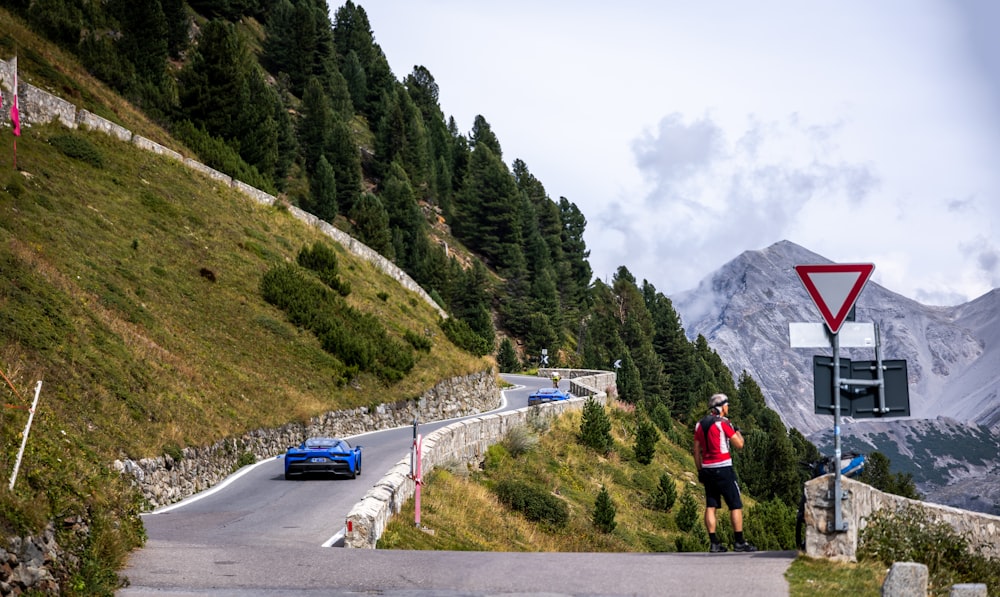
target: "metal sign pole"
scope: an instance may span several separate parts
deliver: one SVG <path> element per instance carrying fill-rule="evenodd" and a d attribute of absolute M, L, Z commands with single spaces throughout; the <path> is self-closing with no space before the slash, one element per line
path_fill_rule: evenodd
<path fill-rule="evenodd" d="M 877 413 L 880 416 L 890 412 L 886 405 L 886 390 L 883 377 L 883 365 L 880 344 L 880 332 L 878 324 L 874 323 L 875 339 L 876 370 L 875 379 L 878 383 L 876 389 L 878 398 Z"/>
<path fill-rule="evenodd" d="M 415 483 L 415 526 L 420 529 L 421 523 L 421 497 L 422 475 L 422 438 L 417 432 L 417 419 L 414 417 L 413 426 L 413 442 L 411 452 L 411 477 Z"/>
<path fill-rule="evenodd" d="M 839 338 L 838 333 L 833 333 L 831 338 L 833 354 L 833 376 L 834 416 L 834 464 L 835 468 L 834 491 L 834 514 L 833 531 L 846 531 L 846 525 L 842 519 L 841 502 L 843 497 L 841 479 L 841 458 L 842 454 L 841 443 L 840 414 L 841 395 L 840 388 L 841 383 L 839 355 Z"/>

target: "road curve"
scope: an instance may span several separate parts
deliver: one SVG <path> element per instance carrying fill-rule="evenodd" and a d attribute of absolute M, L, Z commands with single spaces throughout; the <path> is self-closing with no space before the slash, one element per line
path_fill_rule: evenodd
<path fill-rule="evenodd" d="M 123 574 L 131 584 L 117 593 L 120 597 L 369 595 L 374 594 L 401 597 L 516 595 L 716 595 L 723 591 L 738 595 L 785 595 L 789 591 L 783 576 L 795 555 L 794 551 L 750 554 L 600 554 L 444 552 L 329 548 L 342 535 L 345 516 L 381 475 L 409 452 L 413 428 L 407 427 L 351 437 L 352 443 L 364 446 L 363 474 L 356 479 L 319 479 L 285 482 L 281 457 L 243 468 L 223 483 L 186 500 L 142 516 L 148 537 L 145 547 L 133 553 Z M 519 387 L 505 392 L 504 404 L 497 411 L 522 408 L 531 389 L 551 383 L 543 377 L 503 376 Z M 419 432 L 425 435 L 449 421 L 420 425 Z"/>

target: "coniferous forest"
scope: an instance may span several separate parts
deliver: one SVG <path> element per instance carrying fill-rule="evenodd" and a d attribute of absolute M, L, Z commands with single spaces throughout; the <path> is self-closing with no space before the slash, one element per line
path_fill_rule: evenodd
<path fill-rule="evenodd" d="M 523 160 L 504 156 L 501 141 L 484 115 L 477 116 L 467 132 L 443 111 L 430 67 L 418 66 L 402 77 L 392 73 L 362 6 L 349 0 L 331 12 L 324 0 L 113 0 L 97 3 L 80 0 L 11 0 L 7 4 L 38 32 L 76 56 L 87 69 L 149 115 L 210 166 L 279 196 L 351 233 L 407 271 L 452 317 L 445 330 L 456 344 L 477 355 L 496 354 L 501 371 L 517 371 L 536 363 L 543 348 L 548 350 L 550 366 L 608 369 L 619 359 L 619 399 L 641 406 L 654 420 L 693 423 L 702 414 L 706 397 L 718 391 L 731 395 L 745 432 L 761 435 L 758 448 L 741 461 L 745 488 L 756 497 L 796 503 L 801 480 L 799 463 L 816 457 L 815 449 L 797 430 L 786 430 L 777 414 L 767 407 L 758 385 L 746 374 L 735 376 L 702 337 L 689 341 L 669 298 L 622 266 L 608 284 L 592 277 L 584 235 L 587 218 L 568 197 L 553 198 Z M 463 246 L 447 246 L 442 230 Z"/>

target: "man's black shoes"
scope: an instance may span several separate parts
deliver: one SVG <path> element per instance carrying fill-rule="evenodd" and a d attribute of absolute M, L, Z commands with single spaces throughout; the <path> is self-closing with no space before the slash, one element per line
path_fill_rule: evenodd
<path fill-rule="evenodd" d="M 743 542 L 741 543 L 734 543 L 734 552 L 757 552 L 757 547 L 747 542 Z"/>
<path fill-rule="evenodd" d="M 724 545 L 720 543 L 711 543 L 709 551 L 711 553 L 723 553 L 728 551 Z"/>

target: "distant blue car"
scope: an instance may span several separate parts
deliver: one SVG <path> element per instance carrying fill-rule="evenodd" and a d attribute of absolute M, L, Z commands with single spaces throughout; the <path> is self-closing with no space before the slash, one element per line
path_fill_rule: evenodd
<path fill-rule="evenodd" d="M 572 397 L 569 393 L 557 388 L 541 388 L 529 394 L 528 401 L 529 406 L 551 402 L 567 400 Z"/>
<path fill-rule="evenodd" d="M 286 452 L 284 466 L 284 476 L 286 480 L 311 473 L 328 473 L 348 476 L 352 479 L 361 474 L 362 456 L 362 449 L 359 445 L 353 447 L 345 440 L 337 438 L 323 437 L 314 437 L 306 440 L 297 447 L 289 447 Z"/>

